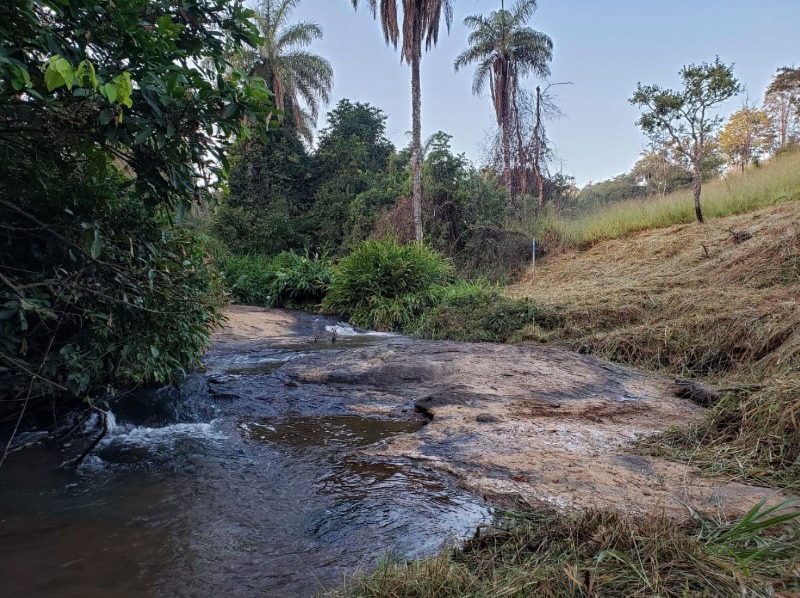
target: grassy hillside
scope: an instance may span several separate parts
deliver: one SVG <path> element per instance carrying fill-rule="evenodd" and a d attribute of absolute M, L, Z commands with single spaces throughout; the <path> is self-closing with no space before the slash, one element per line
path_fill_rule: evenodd
<path fill-rule="evenodd" d="M 635 233 L 627 238 L 597 242 L 587 251 L 571 251 L 546 259 L 507 290 L 512 297 L 530 297 L 539 308 L 538 320 L 527 330 L 527 340 L 564 343 L 577 350 L 682 377 L 695 377 L 720 388 L 732 389 L 701 427 L 672 434 L 658 450 L 674 449 L 676 456 L 693 455 L 694 461 L 724 472 L 782 484 L 800 480 L 800 239 L 800 202 L 793 201 L 743 214 L 710 220 L 705 226 L 694 223 Z"/>
<path fill-rule="evenodd" d="M 695 218 L 693 205 L 692 190 L 688 189 L 665 196 L 617 203 L 573 220 L 554 219 L 544 223 L 545 230 L 549 230 L 549 237 L 568 247 L 579 248 L 603 240 L 625 237 L 633 232 L 693 222 Z M 745 213 L 760 208 L 800 199 L 800 151 L 772 158 L 758 168 L 750 168 L 744 172 L 734 171 L 723 178 L 704 185 L 701 200 L 706 219 Z"/>

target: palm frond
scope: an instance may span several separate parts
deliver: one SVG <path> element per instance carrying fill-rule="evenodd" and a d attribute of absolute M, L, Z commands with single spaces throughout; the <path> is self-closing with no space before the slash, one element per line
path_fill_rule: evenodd
<path fill-rule="evenodd" d="M 308 21 L 297 23 L 286 28 L 281 31 L 276 41 L 276 50 L 289 49 L 295 47 L 304 47 L 309 45 L 315 40 L 323 39 L 323 30 L 317 23 Z"/>

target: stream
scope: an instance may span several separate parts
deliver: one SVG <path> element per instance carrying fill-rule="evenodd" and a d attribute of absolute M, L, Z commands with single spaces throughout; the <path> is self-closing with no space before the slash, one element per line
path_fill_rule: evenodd
<path fill-rule="evenodd" d="M 409 406 L 382 418 L 353 409 L 353 398 L 363 401 L 368 390 L 297 383 L 281 375 L 282 365 L 388 342 L 415 342 L 355 329 L 323 319 L 324 337 L 316 342 L 306 327 L 284 342 L 234 341 L 215 343 L 206 359 L 206 372 L 190 374 L 179 387 L 137 392 L 123 397 L 114 405 L 107 435 L 78 470 L 60 467 L 71 447 L 40 443 L 12 453 L 0 470 L 0 595 L 12 597 L 245 596 L 311 596 L 339 586 L 347 575 L 374 568 L 380 558 L 417 559 L 474 533 L 476 526 L 492 518 L 482 500 L 456 487 L 452 480 L 419 467 L 411 461 L 370 458 L 363 449 L 421 429 L 427 421 Z M 96 436 L 98 421 L 85 424 L 87 440 Z M 365 398 L 380 403 L 380 395 Z"/>

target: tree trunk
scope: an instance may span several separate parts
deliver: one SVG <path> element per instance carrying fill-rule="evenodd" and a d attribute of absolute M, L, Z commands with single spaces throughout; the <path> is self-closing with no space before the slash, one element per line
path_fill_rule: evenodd
<path fill-rule="evenodd" d="M 421 151 L 421 96 L 420 67 L 422 51 L 422 32 L 419 24 L 419 19 L 415 19 L 413 47 L 411 60 L 412 78 L 412 190 L 415 236 L 418 242 L 422 242 L 423 236 L 422 209 Z"/>
<path fill-rule="evenodd" d="M 545 206 L 544 181 L 541 172 L 540 162 L 541 158 L 541 91 L 539 85 L 536 89 L 536 121 L 534 131 L 534 171 L 537 183 L 539 198 L 539 205 L 541 209 Z"/>
<path fill-rule="evenodd" d="M 502 111 L 502 121 L 501 125 L 502 133 L 502 147 L 504 168 L 503 173 L 504 186 L 506 187 L 508 198 L 508 207 L 510 212 L 514 206 L 514 196 L 511 177 L 511 130 L 510 116 L 508 108 L 508 92 L 503 92 L 504 97 Z"/>
<path fill-rule="evenodd" d="M 695 164 L 693 175 L 693 190 L 695 211 L 697 222 L 702 223 L 704 222 L 701 207 L 700 200 L 702 181 L 701 172 L 699 164 Z"/>
<path fill-rule="evenodd" d="M 518 161 L 516 181 L 515 188 L 515 192 L 523 196 L 527 194 L 528 176 L 527 174 L 528 160 L 526 156 L 527 151 L 522 138 L 522 125 L 519 111 L 518 100 L 515 93 L 513 106 L 514 112 L 514 126 L 516 137 Z"/>

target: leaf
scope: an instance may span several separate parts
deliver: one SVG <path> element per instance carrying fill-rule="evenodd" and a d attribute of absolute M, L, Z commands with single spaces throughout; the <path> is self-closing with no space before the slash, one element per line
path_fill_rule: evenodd
<path fill-rule="evenodd" d="M 117 86 L 113 83 L 107 83 L 101 87 L 101 91 L 110 103 L 114 103 L 117 99 Z"/>
<path fill-rule="evenodd" d="M 45 83 L 48 91 L 52 91 L 58 88 L 63 86 L 65 82 L 62 75 L 54 68 L 50 66 L 48 66 L 45 71 Z"/>
<path fill-rule="evenodd" d="M 223 119 L 228 119 L 232 117 L 237 112 L 239 105 L 235 102 L 231 102 L 233 103 L 228 104 L 223 111 L 222 116 Z"/>
<path fill-rule="evenodd" d="M 158 358 L 160 354 L 160 353 L 156 346 L 153 345 L 150 347 L 150 351 L 153 358 Z"/>
<path fill-rule="evenodd" d="M 102 242 L 100 232 L 97 228 L 94 232 L 94 237 L 90 252 L 93 259 L 97 259 L 100 255 L 102 250 Z"/>
<path fill-rule="evenodd" d="M 75 74 L 73 67 L 66 59 L 59 57 L 55 60 L 54 66 L 55 70 L 60 74 L 63 79 L 64 83 L 68 90 L 71 90 L 74 84 Z"/>
<path fill-rule="evenodd" d="M 148 138 L 149 138 L 153 131 L 153 127 L 148 127 L 138 133 L 137 134 L 134 139 L 134 144 L 138 145 L 144 142 Z"/>
<path fill-rule="evenodd" d="M 102 110 L 98 116 L 98 122 L 102 125 L 106 125 L 110 123 L 113 118 L 114 114 L 112 110 L 107 108 Z"/>
<path fill-rule="evenodd" d="M 119 103 L 129 108 L 131 108 L 133 104 L 131 97 L 133 89 L 131 79 L 130 73 L 126 71 L 119 75 L 113 78 L 113 83 L 115 84 L 117 92 L 117 98 Z"/>
<path fill-rule="evenodd" d="M 31 87 L 32 83 L 27 69 L 21 66 L 13 65 L 11 68 L 11 83 L 13 88 L 17 91 Z"/>

